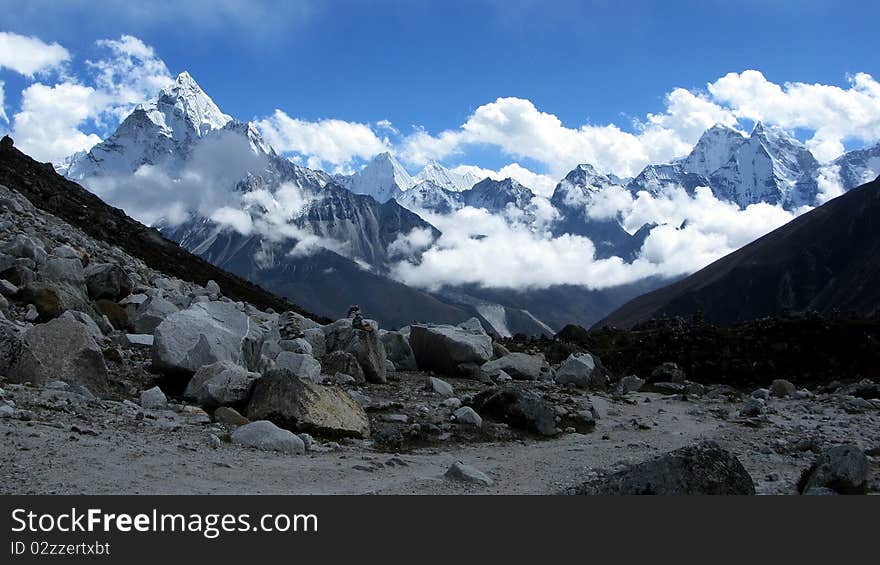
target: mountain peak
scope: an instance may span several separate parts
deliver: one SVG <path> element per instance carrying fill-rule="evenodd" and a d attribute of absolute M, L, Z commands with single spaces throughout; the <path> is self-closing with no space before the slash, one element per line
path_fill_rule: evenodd
<path fill-rule="evenodd" d="M 468 171 L 462 173 L 451 171 L 435 160 L 431 159 L 426 163 L 424 167 L 414 178 L 415 182 L 422 181 L 429 181 L 438 186 L 444 189 L 455 192 L 460 192 L 469 189 L 480 180 L 475 175 Z"/>
<path fill-rule="evenodd" d="M 234 120 L 228 115 L 224 114 L 187 71 L 183 71 L 178 75 L 173 83 L 162 89 L 157 98 L 139 106 L 155 124 L 163 128 L 170 137 L 179 138 L 191 132 L 200 137 L 211 131 L 221 129 Z"/>

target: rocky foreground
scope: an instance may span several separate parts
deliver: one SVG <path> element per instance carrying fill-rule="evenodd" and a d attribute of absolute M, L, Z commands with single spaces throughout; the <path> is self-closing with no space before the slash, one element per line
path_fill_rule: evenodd
<path fill-rule="evenodd" d="M 0 432 L 0 493 L 501 493 L 644 494 L 880 493 L 880 386 L 870 380 L 807 390 L 779 378 L 754 391 L 692 382 L 676 364 L 662 363 L 644 375 L 619 375 L 585 349 L 563 343 L 536 347 L 499 344 L 473 319 L 458 326 L 417 324 L 395 331 L 384 330 L 354 307 L 347 318 L 324 325 L 291 311 L 279 312 L 228 299 L 214 281 L 202 286 L 168 276 L 106 242 L 95 239 L 36 207 L 15 191 L 0 186 Z"/>

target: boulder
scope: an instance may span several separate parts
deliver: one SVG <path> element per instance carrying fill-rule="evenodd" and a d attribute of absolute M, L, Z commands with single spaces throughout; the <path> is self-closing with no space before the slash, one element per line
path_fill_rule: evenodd
<path fill-rule="evenodd" d="M 140 303 L 132 311 L 126 306 L 129 320 L 127 327 L 132 333 L 144 333 L 153 334 L 158 326 L 167 318 L 173 314 L 179 312 L 179 308 L 174 304 L 157 294 Z"/>
<path fill-rule="evenodd" d="M 47 281 L 38 281 L 27 284 L 20 289 L 16 299 L 22 302 L 33 304 L 38 312 L 40 321 L 47 321 L 57 317 L 68 310 L 90 311 L 90 306 L 83 286 L 61 282 Z"/>
<path fill-rule="evenodd" d="M 259 364 L 264 332 L 232 303 L 222 302 L 195 303 L 187 309 L 173 313 L 158 325 L 154 333 L 153 362 L 159 368 L 166 371 L 196 372 L 202 366 L 221 361 L 230 361 L 250 370 L 256 370 Z"/>
<path fill-rule="evenodd" d="M 399 332 L 391 331 L 380 331 L 380 337 L 386 352 L 386 357 L 393 362 L 398 371 L 416 371 L 418 370 L 414 354 L 409 342 L 408 338 Z"/>
<path fill-rule="evenodd" d="M 427 377 L 425 389 L 445 397 L 449 397 L 453 396 L 454 392 L 452 385 L 445 381 L 434 377 Z"/>
<path fill-rule="evenodd" d="M 288 371 L 297 377 L 317 383 L 321 381 L 321 372 L 322 368 L 320 363 L 310 355 L 306 354 L 294 353 L 287 351 L 282 351 L 275 359 L 275 368 Z"/>
<path fill-rule="evenodd" d="M 88 330 L 91 336 L 97 341 L 103 339 L 104 335 L 101 329 L 92 317 L 87 314 L 78 311 L 68 310 L 61 315 L 61 318 L 65 318 L 73 320 L 84 325 Z"/>
<path fill-rule="evenodd" d="M 794 384 L 784 379 L 777 379 L 772 382 L 769 391 L 771 396 L 781 398 L 788 397 L 794 395 L 797 389 Z"/>
<path fill-rule="evenodd" d="M 469 364 L 483 365 L 492 358 L 492 339 L 483 333 L 447 325 L 412 325 L 410 332 L 410 342 L 419 370 L 431 370 L 454 376 L 462 373 L 460 367 Z"/>
<path fill-rule="evenodd" d="M 683 370 L 674 362 L 664 362 L 653 369 L 648 382 L 654 383 L 659 382 L 667 382 L 679 384 L 685 384 L 686 376 Z"/>
<path fill-rule="evenodd" d="M 457 423 L 473 426 L 478 428 L 482 426 L 482 418 L 470 406 L 464 406 L 455 410 L 453 414 Z"/>
<path fill-rule="evenodd" d="M 798 485 L 798 491 L 803 494 L 808 494 L 815 489 L 826 488 L 840 494 L 861 494 L 866 491 L 869 469 L 869 463 L 866 455 L 861 449 L 854 445 L 840 445 L 822 451 L 810 467 L 803 474 Z"/>
<path fill-rule="evenodd" d="M 456 325 L 458 328 L 474 333 L 485 335 L 487 334 L 479 319 L 475 317 L 472 317 L 467 320 Z"/>
<path fill-rule="evenodd" d="M 387 381 L 386 370 L 386 354 L 383 344 L 379 337 L 379 332 L 375 322 L 367 321 L 366 329 L 354 328 L 350 319 L 342 319 L 324 327 L 326 352 L 330 353 L 337 351 L 343 351 L 354 355 L 362 369 L 366 380 L 370 382 L 383 383 Z"/>
<path fill-rule="evenodd" d="M 0 295 L 5 296 L 3 297 L 11 298 L 18 293 L 18 287 L 14 284 L 4 279 L 0 279 Z"/>
<path fill-rule="evenodd" d="M 133 346 L 152 347 L 154 343 L 155 339 L 153 335 L 147 334 L 125 334 L 127 340 L 129 344 Z"/>
<path fill-rule="evenodd" d="M 629 375 L 620 379 L 615 387 L 615 392 L 618 394 L 626 394 L 640 391 L 645 384 L 645 380 L 635 375 Z"/>
<path fill-rule="evenodd" d="M 301 438 L 288 430 L 282 429 L 271 422 L 263 420 L 249 423 L 238 427 L 231 435 L 231 440 L 235 444 L 271 451 L 293 454 L 305 454 L 305 445 Z"/>
<path fill-rule="evenodd" d="M 47 323 L 34 326 L 25 332 L 22 338 L 20 354 L 15 367 L 8 376 L 13 380 L 19 382 L 29 381 L 36 384 L 57 380 L 62 380 L 72 385 L 81 385 L 98 395 L 106 395 L 108 391 L 108 371 L 100 348 L 85 325 L 71 318 L 57 318 Z"/>
<path fill-rule="evenodd" d="M 755 495 L 755 488 L 752 479 L 735 455 L 711 441 L 703 441 L 624 468 L 583 484 L 571 490 L 571 494 L 624 495 Z"/>
<path fill-rule="evenodd" d="M 230 361 L 221 361 L 199 368 L 186 387 L 184 394 L 186 399 L 195 401 L 202 406 L 207 407 L 227 406 L 243 404 L 248 400 L 254 383 L 260 378 L 260 374 L 248 371 L 244 368 Z"/>
<path fill-rule="evenodd" d="M 355 382 L 360 383 L 365 383 L 365 376 L 361 367 L 354 355 L 343 351 L 335 351 L 325 356 L 322 360 L 322 372 L 332 375 L 338 373 L 349 375 L 354 378 Z"/>
<path fill-rule="evenodd" d="M 474 483 L 486 486 L 492 486 L 495 482 L 485 474 L 474 467 L 459 461 L 449 467 L 443 476 L 451 479 L 468 483 Z"/>
<path fill-rule="evenodd" d="M 84 289 L 86 282 L 82 262 L 77 258 L 68 258 L 54 257 L 49 259 L 42 265 L 38 271 L 38 276 L 39 280 L 73 285 Z"/>
<path fill-rule="evenodd" d="M 167 405 L 167 398 L 161 389 L 157 386 L 155 386 L 142 392 L 140 396 L 140 406 L 145 409 L 164 409 Z"/>
<path fill-rule="evenodd" d="M 300 379 L 285 370 L 272 370 L 256 382 L 249 404 L 247 415 L 251 420 L 260 419 L 267 419 L 285 428 L 299 432 L 305 432 L 326 437 L 356 437 L 360 438 L 369 436 L 369 421 L 364 408 L 342 389 L 321 385 Z"/>
<path fill-rule="evenodd" d="M 88 294 L 92 300 L 107 299 L 115 301 L 123 298 L 131 293 L 132 287 L 131 278 L 121 266 L 109 263 L 90 263 L 84 272 L 85 280 Z"/>
<path fill-rule="evenodd" d="M 205 290 L 208 294 L 211 300 L 218 300 L 222 293 L 219 284 L 213 280 L 209 280 L 205 286 Z"/>
<path fill-rule="evenodd" d="M 506 385 L 484 391 L 473 398 L 472 405 L 476 411 L 484 416 L 504 422 L 512 427 L 526 430 L 544 436 L 555 436 L 558 432 L 556 425 L 556 412 L 553 405 L 534 393 L 521 388 L 516 385 Z"/>
<path fill-rule="evenodd" d="M 537 380 L 545 373 L 549 371 L 549 366 L 541 355 L 531 355 L 523 353 L 510 353 L 502 357 L 488 362 L 481 366 L 481 370 L 488 379 L 495 379 L 502 370 L 515 380 L 526 380 L 530 381 Z"/>
<path fill-rule="evenodd" d="M 295 353 L 311 355 L 313 356 L 313 350 L 309 341 L 304 338 L 298 338 L 290 340 L 280 340 L 278 343 L 280 350 Z"/>
<path fill-rule="evenodd" d="M 607 374 L 598 359 L 589 353 L 573 353 L 560 365 L 555 374 L 555 381 L 561 385 L 571 384 L 579 388 L 591 388 L 598 389 L 607 387 Z"/>
<path fill-rule="evenodd" d="M 16 258 L 25 258 L 33 260 L 36 265 L 41 265 L 47 261 L 48 256 L 42 243 L 23 234 L 17 234 L 13 239 L 3 245 L 0 249 L 3 253 Z"/>
<path fill-rule="evenodd" d="M 325 338 L 323 328 L 318 327 L 316 328 L 308 328 L 303 331 L 303 337 L 310 345 L 312 349 L 312 355 L 320 360 L 326 353 Z"/>

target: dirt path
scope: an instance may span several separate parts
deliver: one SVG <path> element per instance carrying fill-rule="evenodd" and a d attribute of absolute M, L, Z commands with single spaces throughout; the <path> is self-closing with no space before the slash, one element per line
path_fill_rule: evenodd
<path fill-rule="evenodd" d="M 30 421 L 13 418 L 0 419 L 0 433 L 4 438 L 0 460 L 0 490 L 4 493 L 269 494 L 446 494 L 463 493 L 550 494 L 585 480 L 592 469 L 606 468 L 620 461 L 636 461 L 689 444 L 699 438 L 713 439 L 737 454 L 753 478 L 759 493 L 793 493 L 798 476 L 813 458 L 813 450 L 835 443 L 855 443 L 866 449 L 880 445 L 880 423 L 877 410 L 851 414 L 838 408 L 835 399 L 775 400 L 767 422 L 756 428 L 735 419 L 739 404 L 714 400 L 683 400 L 678 397 L 637 392 L 626 403 L 595 395 L 592 401 L 602 417 L 591 434 L 566 434 L 557 439 L 442 446 L 399 455 L 374 451 L 366 441 L 348 442 L 338 451 L 297 456 L 258 451 L 224 443 L 218 450 L 209 447 L 207 423 L 181 422 L 177 415 L 160 413 L 138 420 L 124 414 L 125 407 L 117 407 L 104 413 L 67 413 L 56 408 L 33 412 Z M 489 488 L 444 479 L 443 472 L 458 459 L 485 471 L 496 483 Z M 875 482 L 878 460 L 873 459 Z"/>

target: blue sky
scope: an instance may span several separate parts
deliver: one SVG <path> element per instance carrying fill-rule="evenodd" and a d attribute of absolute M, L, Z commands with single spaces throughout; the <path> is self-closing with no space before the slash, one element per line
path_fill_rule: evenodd
<path fill-rule="evenodd" d="M 860 72 L 880 77 L 875 47 L 869 43 L 880 17 L 880 2 L 767 1 L 612 1 L 464 0 L 438 1 L 352 0 L 260 3 L 221 2 L 219 8 L 208 2 L 155 2 L 142 9 L 131 2 L 0 1 L 2 30 L 62 44 L 72 55 L 68 69 L 74 76 L 84 71 L 84 61 L 101 55 L 95 40 L 131 34 L 151 46 L 173 74 L 188 69 L 224 111 L 244 120 L 265 117 L 277 108 L 301 120 L 335 119 L 371 124 L 388 119 L 405 135 L 416 124 L 432 134 L 462 125 L 480 106 L 505 96 L 529 100 L 538 110 L 557 116 L 565 127 L 613 124 L 632 132 L 632 119 L 664 111 L 666 97 L 674 88 L 699 89 L 727 74 L 756 68 L 774 85 L 791 81 L 848 87 L 848 77 Z M 558 172 L 553 164 L 529 154 L 510 156 L 511 150 L 489 143 L 473 143 L 464 151 L 439 156 L 447 163 L 471 162 L 494 170 L 514 160 L 539 172 Z M 20 103 L 20 92 L 32 80 L 0 70 L 6 93 L 5 109 L 11 117 Z M 852 135 L 842 136 L 847 148 L 854 144 Z"/>

